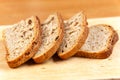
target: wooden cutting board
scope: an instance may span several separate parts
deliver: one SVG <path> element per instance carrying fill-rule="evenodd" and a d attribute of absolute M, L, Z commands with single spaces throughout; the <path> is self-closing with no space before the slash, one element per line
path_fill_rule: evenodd
<path fill-rule="evenodd" d="M 21 66 L 17 68 L 13 69 L 8 67 L 8 66 L 5 60 L 5 54 L 6 54 L 2 39 L 2 30 L 6 28 L 6 27 L 1 26 L 0 29 L 0 80 L 16 80 L 20 79 L 21 80 L 72 80 L 89 79 L 114 79 L 119 78 L 120 80 L 120 40 L 116 43 L 115 47 L 114 47 L 112 55 L 109 58 L 105 59 L 92 59 L 77 57 L 73 57 L 67 60 L 60 60 L 56 55 L 52 58 L 46 62 L 42 64 L 36 64 L 31 60 L 27 62 Z M 106 24 L 108 24 L 114 27 L 114 28 L 118 33 L 120 37 L 120 17 L 111 17 L 113 18 L 108 18 L 90 19 L 88 21 L 89 25 L 105 23 Z"/>

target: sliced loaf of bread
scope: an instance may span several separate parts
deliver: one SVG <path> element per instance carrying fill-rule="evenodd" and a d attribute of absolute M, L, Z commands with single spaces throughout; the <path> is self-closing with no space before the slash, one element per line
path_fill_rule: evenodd
<path fill-rule="evenodd" d="M 86 17 L 83 12 L 80 12 L 78 13 L 71 18 L 65 21 L 64 23 L 65 27 L 64 36 L 62 43 L 59 48 L 57 52 L 59 57 L 63 59 L 66 59 L 74 55 L 81 47 L 84 43 L 87 37 L 89 31 L 88 30 Z"/>
<path fill-rule="evenodd" d="M 111 26 L 103 24 L 97 24 L 99 25 L 94 25 L 90 27 L 89 26 L 89 31 L 88 38 L 87 38 L 85 43 L 79 50 L 76 55 L 77 56 L 79 56 L 91 58 L 105 58 L 109 57 L 112 52 L 113 47 L 114 45 L 118 40 L 118 35 L 117 33 Z"/>
<path fill-rule="evenodd" d="M 3 37 L 7 53 L 6 55 L 6 59 L 8 64 L 11 68 L 17 67 L 19 66 L 28 60 L 32 57 L 34 56 L 34 55 L 38 50 L 40 46 L 41 42 L 41 32 L 40 23 L 39 19 L 35 16 L 31 16 L 33 17 L 28 18 L 25 20 L 23 20 L 13 25 L 9 28 L 5 29 L 3 32 Z"/>
<path fill-rule="evenodd" d="M 33 58 L 33 60 L 37 63 L 42 63 L 49 59 L 50 58 L 55 54 L 61 43 L 63 39 L 64 31 L 64 27 L 62 26 L 64 26 L 61 15 L 57 13 L 50 15 L 41 26 L 42 28 L 42 43 L 40 47 L 38 52 L 37 52 Z"/>

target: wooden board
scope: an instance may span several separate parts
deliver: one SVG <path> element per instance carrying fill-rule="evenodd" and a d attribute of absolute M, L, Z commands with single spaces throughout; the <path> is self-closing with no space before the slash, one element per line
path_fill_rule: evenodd
<path fill-rule="evenodd" d="M 13 69 L 9 68 L 5 60 L 5 54 L 6 54 L 4 46 L 2 40 L 2 30 L 6 28 L 5 26 L 3 27 L 4 26 L 0 27 L 0 80 L 19 80 L 17 79 L 24 80 L 72 80 L 89 79 L 113 79 L 119 78 L 120 80 L 120 40 L 116 43 L 115 47 L 114 47 L 112 55 L 109 58 L 105 59 L 90 59 L 78 57 L 73 57 L 67 60 L 61 60 L 56 56 L 55 56 L 46 62 L 42 64 L 36 64 L 31 60 L 27 62 L 21 66 L 17 68 Z M 111 17 L 113 18 L 108 18 L 90 19 L 88 21 L 89 25 L 97 24 L 102 23 L 108 24 L 114 27 L 115 31 L 116 29 L 120 37 L 120 17 Z"/>

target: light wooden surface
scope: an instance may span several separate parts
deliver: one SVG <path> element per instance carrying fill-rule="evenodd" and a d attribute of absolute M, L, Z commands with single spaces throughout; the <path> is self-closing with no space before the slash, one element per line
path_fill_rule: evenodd
<path fill-rule="evenodd" d="M 47 63 L 40 64 L 36 64 L 31 61 L 33 60 L 31 60 L 23 65 L 17 68 L 13 69 L 9 68 L 5 60 L 5 49 L 2 40 L 1 35 L 2 37 L 2 30 L 6 28 L 7 27 L 0 27 L 0 80 L 29 80 L 27 79 L 32 80 L 73 80 L 96 79 L 114 79 L 119 78 L 120 80 L 120 40 L 116 43 L 115 47 L 114 47 L 112 55 L 109 58 L 105 59 L 90 59 L 77 57 L 73 57 L 67 60 L 61 60 L 55 56 L 51 59 L 46 62 Z M 120 17 L 113 17 L 111 18 L 103 18 L 89 19 L 88 21 L 89 25 L 97 24 L 102 23 L 108 24 L 114 27 L 114 28 L 118 33 L 120 38 Z"/>
<path fill-rule="evenodd" d="M 107 17 L 120 16 L 120 0 L 0 0 L 0 24 L 11 24 L 15 23 L 20 20 L 24 18 L 28 17 L 32 15 L 36 15 L 40 17 L 41 21 L 42 21 L 50 14 L 54 12 L 59 12 L 63 15 L 65 19 L 70 17 L 74 14 L 82 10 L 85 11 L 85 15 L 86 14 L 88 18 L 94 18 L 103 17 Z"/>

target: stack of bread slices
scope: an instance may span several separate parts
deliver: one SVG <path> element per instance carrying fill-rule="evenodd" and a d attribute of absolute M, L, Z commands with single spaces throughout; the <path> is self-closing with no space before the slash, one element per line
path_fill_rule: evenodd
<path fill-rule="evenodd" d="M 62 59 L 67 59 L 75 55 L 76 56 L 78 56 L 90 58 L 94 58 L 101 59 L 109 57 L 112 52 L 114 45 L 118 40 L 118 35 L 117 33 L 110 25 L 102 24 L 95 25 L 88 27 L 87 19 L 84 13 L 83 12 L 79 12 L 72 17 L 67 20 L 63 20 L 61 15 L 58 13 L 53 14 L 48 16 L 48 18 L 42 23 L 40 23 L 40 19 L 36 16 L 33 16 L 24 20 L 21 21 L 15 24 L 11 25 L 11 27 L 7 28 L 3 31 L 3 37 L 6 50 L 6 59 L 9 66 L 9 67 L 14 68 L 19 66 L 24 63 L 30 59 L 33 59 L 35 63 L 42 63 L 48 60 L 55 54 L 56 54 Z"/>

